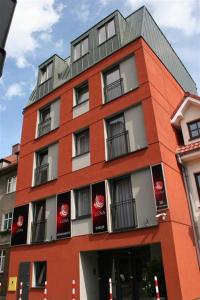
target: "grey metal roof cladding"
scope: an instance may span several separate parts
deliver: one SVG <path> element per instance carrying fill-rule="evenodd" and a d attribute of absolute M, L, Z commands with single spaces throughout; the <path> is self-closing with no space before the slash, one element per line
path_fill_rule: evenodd
<path fill-rule="evenodd" d="M 71 42 L 71 56 L 64 60 L 60 58 L 58 62 L 57 55 L 53 56 L 54 67 L 53 82 L 50 89 L 43 87 L 47 94 L 68 81 L 96 63 L 133 41 L 140 37 L 142 37 L 157 56 L 184 90 L 192 93 L 197 94 L 196 84 L 162 32 L 150 14 L 145 6 L 144 6 L 134 12 L 125 19 L 119 11 L 115 11 L 95 25 L 86 32 Z M 111 19 L 115 20 L 116 33 L 113 37 L 102 44 L 98 46 L 98 28 Z M 89 53 L 75 61 L 73 53 L 74 45 L 88 36 L 89 40 Z M 37 92 L 40 87 L 39 80 L 36 87 L 29 99 L 28 106 L 30 105 L 44 96 L 43 92 L 42 97 L 38 97 L 39 93 Z M 44 63 L 40 65 L 44 67 Z"/>

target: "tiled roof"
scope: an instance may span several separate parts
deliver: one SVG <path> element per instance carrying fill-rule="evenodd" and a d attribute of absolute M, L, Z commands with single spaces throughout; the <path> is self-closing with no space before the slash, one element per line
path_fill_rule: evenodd
<path fill-rule="evenodd" d="M 179 147 L 176 152 L 176 154 L 182 154 L 182 155 L 187 153 L 190 152 L 198 150 L 200 150 L 200 141 L 198 142 L 197 142 L 184 146 Z"/>
<path fill-rule="evenodd" d="M 17 155 L 10 155 L 10 156 L 3 158 L 8 161 L 12 164 L 16 163 L 18 158 Z"/>

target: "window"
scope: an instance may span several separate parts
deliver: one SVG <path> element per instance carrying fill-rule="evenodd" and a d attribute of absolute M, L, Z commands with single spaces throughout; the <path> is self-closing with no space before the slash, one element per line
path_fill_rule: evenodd
<path fill-rule="evenodd" d="M 107 127 L 107 134 L 108 138 L 107 139 L 107 143 L 108 159 L 112 159 L 120 156 L 125 154 L 129 152 L 129 139 L 128 132 L 125 127 L 125 123 L 124 114 L 120 114 L 110 119 L 108 119 L 106 123 Z"/>
<path fill-rule="evenodd" d="M 52 62 L 50 63 L 42 68 L 41 67 L 40 76 L 40 84 L 42 84 L 43 83 L 51 77 L 52 77 L 52 68 L 53 64 Z"/>
<path fill-rule="evenodd" d="M 84 154 L 89 152 L 89 129 L 87 129 L 85 130 L 75 134 L 75 146 L 76 156 Z"/>
<path fill-rule="evenodd" d="M 50 106 L 49 106 L 39 111 L 39 117 L 38 132 L 38 136 L 41 136 L 47 133 L 51 130 L 51 123 L 50 110 Z"/>
<path fill-rule="evenodd" d="M 5 258 L 6 252 L 3 248 L 1 251 L 0 249 L 0 273 L 3 273 L 5 268 Z"/>
<path fill-rule="evenodd" d="M 75 193 L 75 198 L 76 212 L 76 216 L 77 218 L 81 217 L 85 217 L 90 215 L 91 213 L 91 202 L 90 197 L 91 199 L 90 192 L 90 188 L 89 186 L 84 188 L 76 190 Z"/>
<path fill-rule="evenodd" d="M 11 177 L 9 177 L 7 181 L 7 193 L 15 192 L 16 190 L 16 181 L 17 177 L 15 176 Z"/>
<path fill-rule="evenodd" d="M 46 261 L 41 261 L 39 262 L 34 262 L 34 274 L 33 278 L 34 282 L 34 287 L 44 287 L 45 285 L 47 269 L 47 265 Z"/>
<path fill-rule="evenodd" d="M 46 201 L 39 201 L 32 204 L 33 212 L 32 232 L 32 243 L 35 243 L 42 242 L 45 240 L 46 228 Z"/>
<path fill-rule="evenodd" d="M 200 173 L 196 173 L 195 176 L 196 184 L 199 197 L 199 202 L 200 200 Z"/>
<path fill-rule="evenodd" d="M 130 176 L 126 176 L 121 178 L 117 179 L 111 181 L 111 183 L 110 188 L 111 186 L 112 202 L 111 206 L 112 220 L 113 230 L 116 231 L 131 228 L 136 227 L 136 216 L 135 199 L 133 199 L 132 189 L 131 178 Z"/>
<path fill-rule="evenodd" d="M 38 185 L 47 182 L 48 178 L 48 149 L 46 149 L 41 151 L 37 153 L 36 154 L 36 161 L 35 178 L 35 184 Z"/>
<path fill-rule="evenodd" d="M 74 46 L 74 60 L 78 60 L 81 56 L 83 56 L 89 52 L 89 41 L 87 36 L 86 38 L 81 41 Z"/>
<path fill-rule="evenodd" d="M 122 95 L 123 94 L 122 79 L 120 74 L 120 70 L 119 66 L 115 66 L 115 67 L 108 71 L 104 73 L 103 78 L 104 76 L 104 87 L 105 101 L 108 102 Z"/>
<path fill-rule="evenodd" d="M 98 29 L 99 45 L 103 43 L 107 40 L 111 38 L 111 37 L 115 35 L 115 23 L 113 18 L 112 20 L 108 22 L 104 25 Z"/>
<path fill-rule="evenodd" d="M 199 138 L 200 136 L 200 119 L 197 120 L 189 123 L 188 124 L 189 134 L 191 139 Z"/>
<path fill-rule="evenodd" d="M 88 83 L 85 83 L 85 84 L 75 89 L 76 105 L 77 105 L 89 100 L 89 94 Z"/>
<path fill-rule="evenodd" d="M 12 219 L 13 215 L 12 212 L 11 212 L 4 214 L 2 218 L 2 230 L 4 231 L 9 230 L 11 229 Z"/>

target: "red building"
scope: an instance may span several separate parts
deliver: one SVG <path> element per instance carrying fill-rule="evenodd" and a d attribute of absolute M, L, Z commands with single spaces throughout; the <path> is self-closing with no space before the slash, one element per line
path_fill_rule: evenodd
<path fill-rule="evenodd" d="M 117 11 L 108 16 L 71 43 L 71 57 L 64 60 L 56 55 L 50 58 L 39 67 L 38 80 L 37 85 L 24 112 L 16 198 L 12 232 L 9 277 L 12 277 L 7 299 L 14 300 L 19 290 L 19 283 L 23 282 L 23 299 L 37 300 L 43 297 L 45 280 L 47 281 L 48 299 L 57 300 L 71 299 L 71 288 L 72 280 L 76 281 L 76 299 L 85 300 L 100 300 L 109 299 L 108 279 L 112 278 L 113 300 L 140 300 L 155 299 L 154 274 L 158 277 L 161 299 L 191 300 L 200 297 L 200 274 L 189 209 L 181 173 L 175 155 L 180 140 L 170 122 L 172 114 L 186 92 L 196 93 L 195 83 L 144 6 L 143 7 L 126 18 Z M 17 277 L 17 291 L 13 285 Z"/>

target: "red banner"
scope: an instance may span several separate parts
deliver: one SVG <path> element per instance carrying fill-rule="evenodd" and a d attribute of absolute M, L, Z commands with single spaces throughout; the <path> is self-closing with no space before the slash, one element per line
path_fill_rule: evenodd
<path fill-rule="evenodd" d="M 93 233 L 97 233 L 107 231 L 107 220 L 106 203 L 105 186 L 105 182 L 102 182 L 92 185 L 92 209 L 93 229 Z"/>
<path fill-rule="evenodd" d="M 66 192 L 68 193 L 59 194 L 57 197 L 57 239 L 61 238 L 70 237 L 71 237 L 71 215 L 70 196 L 70 192 Z"/>
<path fill-rule="evenodd" d="M 25 205 L 23 206 L 22 206 L 14 208 L 14 211 L 12 228 L 11 245 L 15 245 L 26 244 L 27 242 L 27 235 L 28 219 L 29 209 L 29 205 Z"/>
<path fill-rule="evenodd" d="M 164 179 L 163 174 L 162 166 L 163 165 L 160 164 L 152 166 L 152 174 L 153 180 L 154 192 L 156 203 L 157 210 L 164 209 L 168 207 L 166 192 Z"/>

